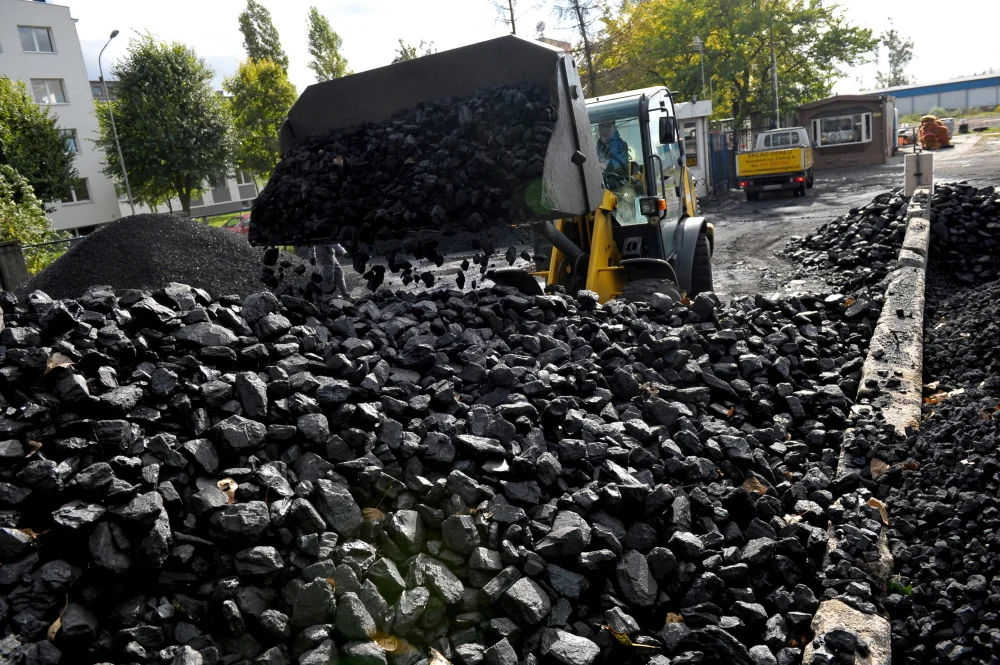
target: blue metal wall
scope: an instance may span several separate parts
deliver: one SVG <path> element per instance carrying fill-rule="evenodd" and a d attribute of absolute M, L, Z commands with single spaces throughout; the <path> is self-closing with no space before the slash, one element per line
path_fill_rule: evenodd
<path fill-rule="evenodd" d="M 966 80 L 959 80 L 936 84 L 914 86 L 885 92 L 897 99 L 897 109 L 900 114 L 925 113 L 936 107 L 948 109 L 963 109 L 967 108 L 1000 105 L 1000 75 Z"/>

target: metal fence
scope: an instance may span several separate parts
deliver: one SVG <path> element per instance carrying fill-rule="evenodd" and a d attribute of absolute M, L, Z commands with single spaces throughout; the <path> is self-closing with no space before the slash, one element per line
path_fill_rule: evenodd
<path fill-rule="evenodd" d="M 35 264 L 38 259 L 42 258 L 42 254 L 53 254 L 52 261 L 87 236 L 75 236 L 46 242 L 29 245 L 22 245 L 20 248 L 27 266 L 31 266 Z"/>
<path fill-rule="evenodd" d="M 722 195 L 739 188 L 736 170 L 736 157 L 738 153 L 752 150 L 757 136 L 760 132 L 767 131 L 772 127 L 763 126 L 737 129 L 733 127 L 732 120 L 713 121 L 709 134 L 710 160 L 714 195 Z"/>

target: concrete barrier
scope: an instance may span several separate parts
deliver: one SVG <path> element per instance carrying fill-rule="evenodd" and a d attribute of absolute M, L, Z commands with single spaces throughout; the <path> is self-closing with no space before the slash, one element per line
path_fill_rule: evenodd
<path fill-rule="evenodd" d="M 0 288 L 7 291 L 12 291 L 17 289 L 27 282 L 30 277 L 27 270 L 20 241 L 6 241 L 0 243 Z"/>
<path fill-rule="evenodd" d="M 877 410 L 899 435 L 904 436 L 919 428 L 922 402 L 922 375 L 925 280 L 930 240 L 929 201 L 933 188 L 932 179 L 930 186 L 912 189 L 907 228 L 894 271 L 888 277 L 884 304 L 872 338 L 862 372 L 857 402 L 851 413 L 855 419 L 865 418 Z M 814 640 L 804 647 L 802 663 L 812 663 L 813 654 L 822 644 L 822 635 L 835 628 L 844 628 L 863 638 L 869 644 L 869 654 L 854 661 L 859 665 L 891 665 L 891 626 L 885 617 L 863 613 L 837 600 L 828 600 L 821 603 L 811 625 Z M 877 544 L 879 557 L 875 560 L 858 565 L 878 583 L 884 585 L 892 575 L 894 563 L 888 544 L 887 531 L 884 528 Z M 842 447 L 835 472 L 838 479 L 852 470 Z M 833 527 L 829 531 L 828 552 L 837 546 Z M 916 161 L 907 167 L 920 169 L 923 165 Z"/>
<path fill-rule="evenodd" d="M 810 629 L 817 638 L 834 629 L 847 630 L 864 639 L 868 646 L 868 656 L 858 656 L 855 660 L 855 665 L 889 665 L 891 661 L 891 626 L 884 617 L 863 613 L 836 599 L 822 602 L 813 618 Z M 819 645 L 815 639 L 804 647 L 802 663 L 806 665 L 812 663 L 813 655 Z"/>
<path fill-rule="evenodd" d="M 922 398 L 923 321 L 925 281 L 930 234 L 929 214 L 924 207 L 929 200 L 929 187 L 915 192 L 908 211 L 909 221 L 896 268 L 887 278 L 886 298 L 863 366 L 855 415 L 864 415 L 873 408 L 878 410 L 900 436 L 919 428 Z"/>

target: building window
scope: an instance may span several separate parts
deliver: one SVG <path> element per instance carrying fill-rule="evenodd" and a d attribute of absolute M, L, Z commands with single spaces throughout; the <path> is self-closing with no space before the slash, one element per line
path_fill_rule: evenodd
<path fill-rule="evenodd" d="M 102 86 L 92 86 L 92 92 L 94 96 L 99 98 L 103 98 L 103 90 Z"/>
<path fill-rule="evenodd" d="M 61 201 L 66 204 L 85 202 L 89 202 L 91 200 L 89 191 L 87 178 L 78 178 L 73 183 L 69 195 Z"/>
<path fill-rule="evenodd" d="M 37 104 L 63 104 L 67 103 L 62 79 L 31 79 L 31 84 L 34 100 Z"/>
<path fill-rule="evenodd" d="M 61 130 L 66 142 L 67 151 L 72 153 L 79 154 L 80 150 L 76 129 L 64 129 L 66 130 Z"/>
<path fill-rule="evenodd" d="M 52 39 L 50 29 L 46 27 L 18 26 L 18 30 L 23 52 L 48 53 L 54 53 L 54 48 Z"/>
<path fill-rule="evenodd" d="M 683 135 L 686 165 L 690 168 L 698 166 L 697 135 L 696 123 L 692 122 L 685 122 L 683 125 Z"/>
<path fill-rule="evenodd" d="M 254 180 L 252 175 L 249 171 L 241 170 L 237 169 L 234 176 L 238 185 L 253 184 Z"/>
<path fill-rule="evenodd" d="M 813 135 L 817 140 L 820 147 L 857 143 L 871 142 L 871 113 L 859 113 L 849 115 L 812 119 Z"/>
<path fill-rule="evenodd" d="M 204 205 L 204 201 L 203 197 L 200 193 L 198 196 L 192 196 L 190 200 L 189 207 L 199 207 Z"/>

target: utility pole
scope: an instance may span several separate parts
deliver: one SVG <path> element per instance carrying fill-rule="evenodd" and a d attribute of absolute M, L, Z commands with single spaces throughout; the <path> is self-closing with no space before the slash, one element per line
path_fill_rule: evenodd
<path fill-rule="evenodd" d="M 775 129 L 780 128 L 779 94 L 778 85 L 778 78 L 776 62 L 776 55 L 774 45 L 774 28 L 773 24 L 774 18 L 774 6 L 772 5 L 770 20 L 770 43 L 771 57 L 772 79 L 772 84 L 774 96 Z"/>
<path fill-rule="evenodd" d="M 700 55 L 699 59 L 701 67 L 702 96 L 704 99 L 705 93 L 706 82 L 705 78 L 704 55 L 704 42 L 697 34 L 692 40 L 691 45 Z"/>

